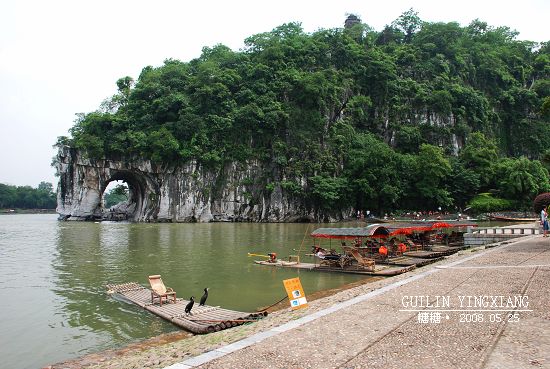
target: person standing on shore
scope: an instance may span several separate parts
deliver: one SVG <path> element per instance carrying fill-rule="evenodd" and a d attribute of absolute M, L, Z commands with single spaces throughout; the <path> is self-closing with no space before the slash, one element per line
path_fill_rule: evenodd
<path fill-rule="evenodd" d="M 546 210 L 546 207 L 542 207 L 544 208 L 541 211 L 540 218 L 541 216 L 541 222 L 543 229 L 543 237 L 548 237 L 549 224 L 548 221 L 548 214 Z"/>

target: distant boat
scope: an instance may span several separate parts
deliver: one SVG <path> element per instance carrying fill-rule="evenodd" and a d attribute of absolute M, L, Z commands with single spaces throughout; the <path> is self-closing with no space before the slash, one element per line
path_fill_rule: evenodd
<path fill-rule="evenodd" d="M 390 221 L 389 219 L 385 219 L 373 217 L 366 217 L 368 218 L 360 219 L 367 223 L 385 223 Z"/>
<path fill-rule="evenodd" d="M 504 221 L 515 222 L 531 222 L 539 220 L 539 218 L 523 218 L 509 217 L 503 216 L 489 215 L 489 219 L 492 220 Z"/>

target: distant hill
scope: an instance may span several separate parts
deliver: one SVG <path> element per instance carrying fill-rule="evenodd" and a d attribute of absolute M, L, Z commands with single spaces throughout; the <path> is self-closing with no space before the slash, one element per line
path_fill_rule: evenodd
<path fill-rule="evenodd" d="M 136 82 L 127 76 L 117 81 L 118 93 L 104 102 L 97 111 L 81 115 L 70 132 L 72 137 L 61 137 L 58 143 L 84 151 L 92 158 L 142 157 L 160 163 L 184 163 L 192 159 L 213 170 L 229 162 L 259 161 L 265 164 L 265 178 L 253 178 L 268 189 L 276 183 L 290 196 L 300 197 L 309 206 L 328 211 L 345 208 L 368 209 L 380 213 L 394 209 L 427 209 L 464 207 L 475 194 L 489 192 L 498 197 L 515 201 L 513 206 L 526 207 L 537 193 L 549 190 L 547 166 L 550 152 L 550 45 L 516 40 L 516 33 L 505 27 L 494 28 L 477 19 L 464 28 L 457 23 L 423 22 L 411 9 L 378 33 L 356 17 L 348 19 L 344 28 L 324 29 L 307 35 L 297 23 L 284 24 L 270 32 L 253 35 L 246 39 L 244 50 L 234 51 L 223 45 L 204 48 L 201 56 L 189 62 L 168 59 L 161 67 L 145 67 Z"/>

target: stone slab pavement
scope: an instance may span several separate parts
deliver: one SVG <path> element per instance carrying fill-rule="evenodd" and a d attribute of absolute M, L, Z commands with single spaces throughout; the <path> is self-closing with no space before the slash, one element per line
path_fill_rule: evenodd
<path fill-rule="evenodd" d="M 421 268 L 417 272 L 399 279 L 387 279 L 387 284 L 370 292 L 338 303 L 330 307 L 207 353 L 170 366 L 169 369 L 209 368 L 443 368 L 550 368 L 550 239 L 539 236 L 527 236 L 493 248 L 473 252 L 448 262 Z"/>

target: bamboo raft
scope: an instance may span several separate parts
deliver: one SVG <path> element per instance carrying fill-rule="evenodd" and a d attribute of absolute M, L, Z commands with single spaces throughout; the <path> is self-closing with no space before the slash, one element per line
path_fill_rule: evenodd
<path fill-rule="evenodd" d="M 344 268 L 333 267 L 311 263 L 288 262 L 284 261 L 272 262 L 259 260 L 255 260 L 254 263 L 262 265 L 266 265 L 276 267 L 303 269 L 318 271 L 343 273 L 379 276 L 392 276 L 404 273 L 415 268 L 415 265 L 402 266 L 392 265 L 376 265 L 374 271 L 369 271 L 363 268 L 352 265 Z"/>
<path fill-rule="evenodd" d="M 443 256 L 430 258 L 419 258 L 407 256 L 400 256 L 396 257 L 393 257 L 379 261 L 375 261 L 380 264 L 394 265 L 399 266 L 408 266 L 413 265 L 419 267 L 430 264 L 443 259 Z"/>
<path fill-rule="evenodd" d="M 353 265 L 348 267 L 342 268 L 333 267 L 325 266 L 318 266 L 312 270 L 318 271 L 335 272 L 353 274 L 358 274 L 374 276 L 381 276 L 388 277 L 397 275 L 405 273 L 412 270 L 417 267 L 414 265 L 405 266 L 391 265 L 381 265 L 377 264 L 375 267 L 375 271 L 368 271 L 359 267 Z"/>
<path fill-rule="evenodd" d="M 438 245 L 433 245 L 430 247 L 431 251 L 440 252 L 445 252 L 449 253 L 447 255 L 453 254 L 457 252 L 466 248 L 468 247 L 462 246 L 456 246 Z"/>
<path fill-rule="evenodd" d="M 428 250 L 408 251 L 403 253 L 404 257 L 405 256 L 416 258 L 426 258 L 430 259 L 434 258 L 438 258 L 456 253 L 461 249 L 457 248 L 444 246 L 439 246 L 436 248 L 435 246 L 433 250 Z"/>
<path fill-rule="evenodd" d="M 192 315 L 185 314 L 185 307 L 189 301 L 182 299 L 177 299 L 176 303 L 165 303 L 161 306 L 151 303 L 151 291 L 148 289 L 134 282 L 120 284 L 111 284 L 105 285 L 109 293 L 114 293 L 164 319 L 186 330 L 196 334 L 204 334 L 218 331 L 247 323 L 256 321 L 266 316 L 268 312 L 248 313 L 230 310 L 212 306 L 199 306 L 197 301 L 191 310 Z"/>

